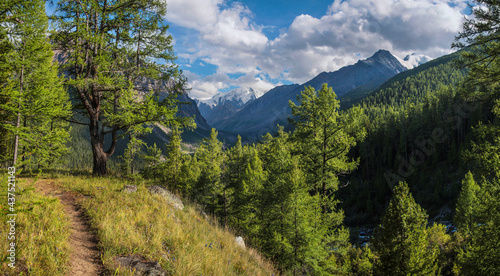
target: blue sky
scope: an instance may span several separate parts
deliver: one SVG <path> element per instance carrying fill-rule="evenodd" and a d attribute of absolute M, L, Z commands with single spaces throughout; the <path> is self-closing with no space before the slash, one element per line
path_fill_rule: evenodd
<path fill-rule="evenodd" d="M 460 31 L 466 7 L 465 0 L 348 0 L 343 1 L 317 0 L 167 0 L 167 19 L 174 42 L 174 48 L 178 57 L 177 63 L 184 72 L 191 87 L 190 95 L 195 98 L 207 98 L 219 92 L 226 92 L 236 87 L 250 87 L 266 91 L 279 84 L 303 83 L 324 71 L 333 71 L 370 56 L 379 49 L 385 49 L 402 58 L 411 53 L 424 54 L 434 58 L 451 52 L 450 46 L 456 34 Z"/>
<path fill-rule="evenodd" d="M 238 87 L 249 87 L 265 91 L 282 84 L 303 83 L 324 71 L 334 71 L 368 57 L 380 49 L 385 49 L 402 58 L 411 53 L 423 54 L 435 58 L 451 52 L 450 46 L 454 38 L 461 29 L 463 19 L 467 10 L 466 1 L 459 0 L 240 0 L 164 0 L 167 4 L 167 15 L 165 19 L 170 26 L 170 33 L 174 40 L 174 49 L 178 58 L 176 62 L 187 77 L 191 98 L 208 98 L 219 92 L 225 92 Z M 47 13 L 52 14 L 54 7 L 47 6 Z"/>

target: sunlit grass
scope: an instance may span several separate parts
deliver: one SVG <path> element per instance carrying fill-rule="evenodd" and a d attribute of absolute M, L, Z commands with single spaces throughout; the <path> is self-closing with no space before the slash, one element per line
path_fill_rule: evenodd
<path fill-rule="evenodd" d="M 161 196 L 151 196 L 147 190 L 145 182 L 138 184 L 138 192 L 130 194 L 120 192 L 124 185 L 129 184 L 117 178 L 65 177 L 58 180 L 66 189 L 78 192 L 85 195 L 80 202 L 89 217 L 93 228 L 97 230 L 98 237 L 103 253 L 103 262 L 108 270 L 116 272 L 120 275 L 125 275 L 129 274 L 126 269 L 117 267 L 114 257 L 135 254 L 144 257 L 150 261 L 158 261 L 167 272 L 173 275 L 270 275 L 275 273 L 270 263 L 262 259 L 257 252 L 251 249 L 242 249 L 235 242 L 235 237 L 231 233 L 211 224 L 198 213 L 194 207 L 187 204 L 183 211 L 175 209 Z"/>
<path fill-rule="evenodd" d="M 0 200 L 2 223 L 0 230 L 0 258 L 2 261 L 0 268 L 0 275 L 66 275 L 70 251 L 68 243 L 69 231 L 69 219 L 64 212 L 64 208 L 58 199 L 50 196 L 45 196 L 35 191 L 34 185 L 32 180 L 19 179 L 16 185 L 16 192 L 15 213 L 17 213 L 15 230 L 16 248 L 16 257 L 15 270 L 8 266 L 8 254 L 7 250 L 9 245 L 7 239 L 10 226 L 6 223 L 8 210 L 7 199 L 7 174 L 2 174 L 0 182 L 1 183 Z"/>

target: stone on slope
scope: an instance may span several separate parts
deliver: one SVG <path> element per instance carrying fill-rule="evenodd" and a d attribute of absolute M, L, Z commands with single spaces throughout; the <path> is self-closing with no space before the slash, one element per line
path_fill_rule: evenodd
<path fill-rule="evenodd" d="M 153 195 L 159 195 L 163 197 L 175 208 L 181 210 L 183 210 L 184 206 L 181 200 L 175 195 L 164 188 L 156 185 L 152 185 L 147 188 L 149 192 Z"/>

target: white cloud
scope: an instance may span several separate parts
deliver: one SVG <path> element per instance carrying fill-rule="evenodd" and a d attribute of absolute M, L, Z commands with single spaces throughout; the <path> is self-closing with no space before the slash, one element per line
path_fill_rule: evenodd
<path fill-rule="evenodd" d="M 188 45 L 181 45 L 187 49 L 183 51 L 176 45 L 176 50 L 182 53 L 179 55 L 192 61 L 202 57 L 205 62 L 217 65 L 217 72 L 212 76 L 189 78 L 193 88 L 191 96 L 215 94 L 218 90 L 232 86 L 249 86 L 253 85 L 272 88 L 271 79 L 284 79 L 294 82 L 303 83 L 323 71 L 333 71 L 349 64 L 355 63 L 359 58 L 367 58 L 379 49 L 386 49 L 402 57 L 413 52 L 436 57 L 450 52 L 450 44 L 461 28 L 462 12 L 465 6 L 464 1 L 426 0 L 364 0 L 334 1 L 320 19 L 306 14 L 297 16 L 287 29 L 282 31 L 281 35 L 273 40 L 269 40 L 262 31 L 264 27 L 254 24 L 252 12 L 241 3 L 235 2 L 229 5 L 222 0 L 168 0 L 167 20 L 175 24 L 198 31 L 197 39 L 190 39 Z M 235 79 L 228 78 L 229 73 L 244 73 L 242 77 Z"/>

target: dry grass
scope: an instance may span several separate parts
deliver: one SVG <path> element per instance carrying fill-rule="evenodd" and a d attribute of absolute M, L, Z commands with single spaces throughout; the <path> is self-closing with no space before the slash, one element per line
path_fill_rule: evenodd
<path fill-rule="evenodd" d="M 258 253 L 251 249 L 242 249 L 236 244 L 234 235 L 216 226 L 211 225 L 193 206 L 186 205 L 183 211 L 175 209 L 161 196 L 151 196 L 147 190 L 145 182 L 138 184 L 138 192 L 130 194 L 121 192 L 122 187 L 126 184 L 124 180 L 108 178 L 63 177 L 57 181 L 65 188 L 85 195 L 80 203 L 90 218 L 91 225 L 97 232 L 100 246 L 103 250 L 103 260 L 105 267 L 119 275 L 129 275 L 128 270 L 117 266 L 114 261 L 114 257 L 134 254 L 142 256 L 151 261 L 158 261 L 164 269 L 173 275 L 271 275 L 276 273 L 270 263 L 262 259 Z"/>
<path fill-rule="evenodd" d="M 16 186 L 15 208 L 16 218 L 16 232 L 15 237 L 16 241 L 16 260 L 15 269 L 8 267 L 7 253 L 8 245 L 7 237 L 10 226 L 6 223 L 8 210 L 7 199 L 7 175 L 1 175 L 0 208 L 0 212 L 2 216 L 2 225 L 0 228 L 0 235 L 2 238 L 0 244 L 0 258 L 2 261 L 0 268 L 0 275 L 65 275 L 70 252 L 67 240 L 69 236 L 69 220 L 60 201 L 54 197 L 41 195 L 35 191 L 32 180 L 18 179 Z"/>

